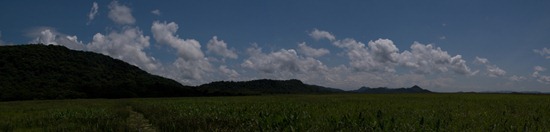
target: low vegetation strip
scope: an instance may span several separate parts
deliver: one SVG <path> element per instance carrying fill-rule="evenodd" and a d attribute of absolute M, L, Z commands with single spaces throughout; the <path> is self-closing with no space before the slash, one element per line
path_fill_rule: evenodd
<path fill-rule="evenodd" d="M 133 110 L 131 106 L 128 106 L 126 107 L 129 112 L 129 116 L 127 120 L 128 127 L 132 130 L 130 131 L 148 132 L 156 132 L 156 131 L 146 118 L 140 113 L 137 112 Z"/>
<path fill-rule="evenodd" d="M 156 98 L 146 98 L 102 100 L 103 99 L 85 100 L 30 101 L 10 102 L 0 102 L 0 128 L 4 131 L 134 131 L 138 128 L 154 128 L 158 131 L 550 131 L 550 97 L 546 95 L 488 94 L 325 94 L 321 95 L 280 95 L 258 96 L 212 97 Z"/>

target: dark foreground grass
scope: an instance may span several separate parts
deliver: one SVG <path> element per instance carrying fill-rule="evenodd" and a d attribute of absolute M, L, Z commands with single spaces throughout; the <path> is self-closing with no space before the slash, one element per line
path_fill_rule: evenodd
<path fill-rule="evenodd" d="M 126 124 L 126 120 L 129 115 L 129 111 L 125 108 L 126 104 L 122 103 L 118 100 L 50 100 L 48 101 L 26 101 L 4 102 L 0 102 L 0 131 L 124 131 L 129 129 Z"/>
<path fill-rule="evenodd" d="M 149 120 L 153 127 L 159 131 L 550 131 L 550 95 L 474 94 L 338 94 L 336 95 L 284 95 L 262 96 L 224 97 L 159 98 L 155 99 L 92 100 L 38 101 L 6 102 L 0 103 L 0 128 L 4 131 L 25 131 L 29 130 L 44 131 L 56 131 L 60 130 L 75 131 L 123 131 L 132 130 L 127 126 L 128 110 L 123 108 L 131 107 Z"/>

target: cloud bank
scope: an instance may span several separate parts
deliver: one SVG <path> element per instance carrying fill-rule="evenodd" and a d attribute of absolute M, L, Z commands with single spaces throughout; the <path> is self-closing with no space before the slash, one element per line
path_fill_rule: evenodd
<path fill-rule="evenodd" d="M 339 88 L 352 89 L 362 86 L 379 87 L 379 86 L 396 87 L 419 85 L 427 87 L 448 87 L 456 83 L 455 77 L 469 77 L 481 74 L 485 77 L 502 78 L 506 76 L 507 72 L 491 62 L 486 58 L 476 57 L 473 61 L 482 71 L 471 68 L 461 54 L 452 54 L 434 44 L 425 44 L 418 42 L 412 42 L 409 47 L 401 49 L 391 40 L 382 38 L 362 42 L 353 38 L 337 39 L 331 32 L 317 29 L 310 30 L 307 34 L 315 41 L 311 43 L 302 42 L 286 48 L 266 50 L 257 44 L 240 51 L 216 36 L 203 41 L 204 46 L 196 39 L 179 36 L 180 25 L 175 22 L 170 22 L 157 20 L 151 22 L 150 32 L 145 32 L 135 25 L 136 21 L 132 14 L 132 8 L 113 0 L 108 6 L 108 17 L 114 24 L 115 28 L 108 27 L 106 33 L 95 33 L 90 42 L 84 43 L 75 35 L 69 35 L 57 32 L 55 28 L 47 27 L 37 28 L 27 35 L 33 38 L 30 43 L 38 43 L 62 45 L 72 49 L 91 51 L 107 55 L 124 61 L 137 66 L 149 72 L 173 79 L 188 85 L 196 85 L 210 81 L 225 80 L 246 80 L 262 78 L 281 79 L 299 79 L 309 83 Z M 529 76 L 530 71 L 524 76 L 513 75 L 503 79 L 514 81 L 536 80 L 541 83 L 550 84 L 550 76 L 542 75 L 546 68 L 537 65 Z M 150 51 L 151 47 L 172 54 L 173 58 L 161 61 L 156 59 Z M 99 7 L 95 1 L 88 15 L 89 22 L 97 16 Z M 550 49 L 545 48 L 532 51 L 546 58 L 550 58 Z M 314 43 L 323 39 L 329 40 L 329 44 L 322 48 Z M 333 57 L 345 63 L 334 64 L 325 58 L 326 56 Z M 161 15 L 160 10 L 156 9 L 150 12 L 155 15 Z"/>

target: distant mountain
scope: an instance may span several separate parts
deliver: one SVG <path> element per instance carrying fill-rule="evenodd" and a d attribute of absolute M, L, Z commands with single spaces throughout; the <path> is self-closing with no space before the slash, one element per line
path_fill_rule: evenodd
<path fill-rule="evenodd" d="M 173 80 L 150 74 L 134 66 L 120 60 L 114 59 L 108 56 L 91 52 L 78 51 L 70 50 L 62 46 L 58 46 L 37 44 L 30 45 L 0 46 L 0 100 L 18 100 L 41 99 L 93 98 L 117 98 L 140 97 L 159 97 L 182 96 L 194 96 L 203 94 L 189 86 L 184 86 Z"/>
<path fill-rule="evenodd" d="M 477 93 L 498 93 L 513 94 L 547 94 L 549 93 L 545 93 L 537 91 L 483 91 L 481 92 L 474 92 Z"/>
<path fill-rule="evenodd" d="M 359 89 L 351 91 L 351 92 L 364 93 L 432 93 L 431 91 L 424 89 L 423 89 L 416 85 L 412 86 L 414 87 L 406 88 L 386 88 L 384 87 L 376 88 L 362 87 Z"/>
<path fill-rule="evenodd" d="M 345 91 L 338 89 L 324 87 L 320 86 L 312 85 L 305 84 L 299 80 L 294 79 L 290 80 L 276 80 L 263 79 L 259 80 L 245 81 L 240 82 L 228 81 L 219 81 L 201 85 L 196 88 L 200 91 L 204 92 L 210 95 L 248 95 L 271 94 L 290 94 L 313 93 L 330 93 L 345 92 Z"/>

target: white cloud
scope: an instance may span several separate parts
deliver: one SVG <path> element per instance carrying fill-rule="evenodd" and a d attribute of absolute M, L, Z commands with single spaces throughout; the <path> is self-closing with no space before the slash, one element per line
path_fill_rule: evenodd
<path fill-rule="evenodd" d="M 317 49 L 310 47 L 304 42 L 299 44 L 298 45 L 299 51 L 303 54 L 309 57 L 313 57 L 315 58 L 323 56 L 330 53 L 330 51 L 326 49 L 322 48 Z"/>
<path fill-rule="evenodd" d="M 240 74 L 236 71 L 232 69 L 226 68 L 228 67 L 224 65 L 220 65 L 218 69 L 220 72 L 227 76 L 231 78 L 235 78 L 240 76 Z"/>
<path fill-rule="evenodd" d="M 388 58 L 395 59 L 391 57 L 394 55 L 381 55 L 381 53 L 386 52 L 393 52 L 392 49 L 385 49 L 388 48 L 380 45 L 388 44 L 384 40 L 380 39 L 374 42 L 370 41 L 368 46 L 374 46 L 376 50 L 375 53 L 370 50 L 364 44 L 353 39 L 346 38 L 346 39 L 333 42 L 334 45 L 341 48 L 344 48 L 347 55 L 350 61 L 349 63 L 352 68 L 357 71 L 377 71 L 394 72 L 395 70 L 394 68 L 395 64 L 389 63 L 385 63 L 389 60 L 383 60 L 383 58 Z M 371 43 L 383 43 L 381 44 L 370 44 Z M 389 48 L 393 46 L 388 46 Z"/>
<path fill-rule="evenodd" d="M 161 15 L 161 13 L 159 9 L 156 9 L 150 12 L 153 14 L 159 16 Z"/>
<path fill-rule="evenodd" d="M 510 76 L 509 79 L 509 80 L 514 81 L 522 81 L 528 79 L 526 77 L 522 76 L 512 75 L 514 76 Z"/>
<path fill-rule="evenodd" d="M 32 43 L 37 43 L 50 44 L 57 45 L 57 41 L 56 43 L 55 40 L 57 36 L 57 35 L 52 32 L 51 29 L 46 29 L 42 31 L 41 31 L 39 35 L 40 36 L 37 36 L 35 40 L 32 41 Z"/>
<path fill-rule="evenodd" d="M 389 62 L 393 62 L 391 63 L 397 62 L 398 56 L 399 58 L 399 49 L 395 46 L 391 40 L 387 39 L 379 39 L 375 41 L 369 41 L 368 46 L 370 48 L 370 52 L 371 52 L 373 56 L 376 61 L 384 63 Z"/>
<path fill-rule="evenodd" d="M 474 59 L 474 63 L 483 64 L 488 64 L 489 63 L 488 59 L 484 58 L 481 58 L 476 56 L 475 61 Z"/>
<path fill-rule="evenodd" d="M 542 75 L 538 77 L 537 80 L 538 81 L 542 83 L 549 84 L 550 84 L 550 76 L 548 76 Z"/>
<path fill-rule="evenodd" d="M 501 77 L 505 75 L 506 73 L 507 72 L 494 65 L 488 65 L 487 68 L 487 72 L 488 72 L 487 74 L 491 77 Z"/>
<path fill-rule="evenodd" d="M 195 84 L 193 85 L 204 82 L 203 77 L 204 76 L 208 73 L 213 71 L 211 65 L 206 58 L 204 58 L 196 60 L 188 60 L 181 58 L 177 58 L 172 64 L 173 68 L 165 73 L 166 74 L 172 74 L 173 78 L 184 83 Z"/>
<path fill-rule="evenodd" d="M 41 27 L 43 28 L 38 28 L 33 30 L 29 33 L 28 34 L 30 37 L 35 38 L 29 43 L 38 43 L 47 44 L 58 45 L 62 45 L 68 48 L 76 50 L 85 50 L 85 46 L 82 42 L 78 40 L 77 36 L 69 36 L 62 33 L 57 32 L 55 29 L 47 27 Z"/>
<path fill-rule="evenodd" d="M 466 64 L 466 61 L 462 59 L 461 55 L 457 55 L 452 57 L 445 51 L 438 47 L 435 47 L 430 44 L 426 45 L 415 42 L 411 47 L 411 51 L 404 51 L 400 53 L 399 50 L 391 40 L 387 39 L 379 39 L 375 41 L 371 41 L 368 43 L 368 47 L 364 44 L 355 40 L 347 38 L 348 39 L 334 41 L 334 45 L 341 48 L 344 48 L 347 55 L 350 61 L 350 65 L 354 70 L 361 71 L 388 72 L 395 72 L 395 66 L 403 66 L 407 68 L 411 68 L 415 73 L 426 74 L 437 72 L 446 72 L 450 70 L 457 74 L 466 75 L 473 75 L 477 72 L 472 72 Z"/>
<path fill-rule="evenodd" d="M 535 66 L 534 68 L 534 72 L 532 73 L 532 77 L 536 78 L 538 82 L 548 84 L 550 84 L 550 76 L 544 75 L 540 75 L 540 72 L 542 72 L 546 71 L 546 68 L 539 66 Z"/>
<path fill-rule="evenodd" d="M 281 73 L 285 74 L 304 73 L 314 71 L 324 70 L 327 69 L 326 66 L 319 61 L 310 57 L 306 57 L 298 56 L 297 52 L 293 49 L 285 50 L 287 49 L 282 49 L 278 51 L 267 54 L 262 52 L 260 48 L 254 47 L 247 50 L 250 57 L 244 61 L 241 65 L 242 67 L 251 69 L 265 73 Z"/>
<path fill-rule="evenodd" d="M 315 29 L 308 35 L 310 36 L 316 40 L 325 39 L 329 39 L 327 40 L 333 41 L 335 40 L 335 36 L 333 35 L 329 32 L 316 29 Z"/>
<path fill-rule="evenodd" d="M 97 14 L 98 16 L 98 8 L 99 8 L 97 3 L 95 2 L 93 2 L 93 4 L 88 15 L 88 20 L 87 25 L 89 25 L 93 19 L 94 19 Z"/>
<path fill-rule="evenodd" d="M 546 59 L 550 59 L 550 49 L 549 49 L 545 47 L 546 48 L 540 49 L 534 49 L 533 51 L 538 54 L 546 58 Z"/>
<path fill-rule="evenodd" d="M 188 39 L 186 40 L 179 38 L 179 36 L 175 34 L 179 28 L 177 24 L 173 22 L 168 23 L 155 21 L 152 25 L 151 30 L 153 34 L 154 38 L 158 43 L 167 44 L 172 47 L 176 49 L 178 53 L 178 58 L 173 64 L 173 70 L 167 71 L 170 75 L 181 82 L 196 84 L 202 81 L 204 76 L 213 71 L 212 67 L 208 59 L 204 55 L 201 49 L 201 46 L 199 42 L 193 39 Z"/>
<path fill-rule="evenodd" d="M 534 69 L 535 72 L 539 72 L 546 71 L 546 68 L 539 66 L 535 66 Z"/>
<path fill-rule="evenodd" d="M 120 24 L 124 25 L 129 24 L 129 25 L 134 24 L 136 20 L 135 19 L 131 14 L 132 10 L 128 7 L 124 5 L 121 5 L 117 2 L 119 1 L 112 1 L 109 5 L 108 7 L 110 11 L 109 12 L 108 17 L 113 21 L 118 24 Z"/>
<path fill-rule="evenodd" d="M 150 36 L 144 36 L 142 32 L 137 28 L 124 28 L 121 32 L 113 31 L 106 35 L 100 33 L 94 34 L 92 42 L 87 45 L 88 50 L 96 52 L 101 53 L 137 66 L 150 72 L 154 71 L 160 68 L 160 64 L 157 63 L 154 58 L 147 55 L 144 50 L 149 47 L 150 43 L 149 42 Z"/>
<path fill-rule="evenodd" d="M 495 65 L 491 65 L 488 59 L 479 57 L 476 56 L 474 63 L 481 64 L 485 66 L 486 68 L 487 73 L 486 74 L 491 77 L 502 77 L 507 73 L 505 72 L 507 71 L 503 70 Z"/>
<path fill-rule="evenodd" d="M 413 69 L 415 73 L 419 73 L 426 74 L 424 73 L 442 72 L 446 72 L 451 70 L 455 73 L 463 75 L 473 75 L 477 73 L 477 71 L 472 72 L 468 66 L 466 65 L 466 61 L 462 59 L 462 55 L 456 55 L 452 57 L 446 52 L 448 51 L 443 51 L 440 47 L 436 47 L 430 44 L 426 45 L 416 42 L 411 45 L 411 51 L 405 51 L 400 54 L 399 61 L 400 65 Z"/>
<path fill-rule="evenodd" d="M 175 34 L 178 29 L 178 25 L 176 23 L 172 22 L 168 23 L 155 21 L 152 26 L 151 29 L 153 36 L 158 43 L 162 43 L 167 44 L 177 49 L 179 56 L 186 60 L 196 60 L 203 59 L 204 55 L 200 48 L 201 48 L 201 46 L 199 42 L 193 39 L 188 39 L 186 40 L 179 38 L 179 36 Z"/>
<path fill-rule="evenodd" d="M 235 53 L 234 49 L 231 49 L 231 50 L 227 48 L 227 44 L 222 40 L 218 40 L 217 37 L 218 36 L 213 36 L 213 38 L 208 42 L 207 47 L 207 52 L 212 52 L 216 54 L 226 58 L 237 59 L 238 57 L 239 56 Z"/>

